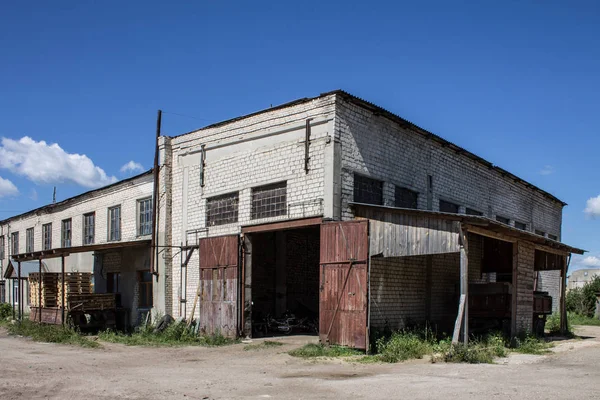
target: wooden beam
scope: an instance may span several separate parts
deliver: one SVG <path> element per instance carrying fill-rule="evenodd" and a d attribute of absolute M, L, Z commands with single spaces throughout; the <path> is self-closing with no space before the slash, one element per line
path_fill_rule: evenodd
<path fill-rule="evenodd" d="M 319 225 L 323 222 L 321 217 L 317 217 L 315 218 L 310 218 L 295 220 L 278 222 L 258 225 L 242 227 L 242 234 L 252 233 L 267 232 L 271 231 L 291 229 Z"/>
<path fill-rule="evenodd" d="M 460 262 L 461 284 L 461 297 L 464 296 L 465 298 L 463 324 L 463 341 L 465 345 L 468 345 L 469 332 L 468 309 L 468 287 L 469 283 L 468 264 L 468 244 L 467 233 L 463 231 L 461 226 L 460 231 Z"/>
<path fill-rule="evenodd" d="M 560 308 L 560 331 L 563 336 L 568 332 L 568 325 L 566 307 L 566 284 L 567 270 L 568 266 L 566 257 L 565 257 L 562 271 L 561 272 L 561 285 Z"/>
<path fill-rule="evenodd" d="M 465 299 L 466 299 L 465 295 L 461 295 L 460 297 L 459 306 L 457 317 L 455 324 L 453 335 L 452 343 L 454 344 L 458 344 L 460 332 L 460 327 L 461 329 L 463 319 L 465 303 Z"/>
<path fill-rule="evenodd" d="M 537 250 L 543 251 L 549 253 L 558 255 L 567 257 L 570 253 L 565 251 L 563 251 L 539 244 L 535 244 L 534 247 Z M 562 266 L 561 269 L 562 271 Z"/>
<path fill-rule="evenodd" d="M 464 229 L 469 232 L 483 236 L 503 241 L 514 243 L 518 241 L 518 238 L 510 236 L 483 228 L 471 225 L 466 225 Z"/>

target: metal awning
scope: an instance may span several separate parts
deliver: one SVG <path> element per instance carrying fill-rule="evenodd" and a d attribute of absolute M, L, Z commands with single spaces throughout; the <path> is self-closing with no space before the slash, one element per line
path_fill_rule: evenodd
<path fill-rule="evenodd" d="M 470 215 L 449 213 L 434 211 L 393 207 L 351 202 L 349 204 L 355 211 L 356 217 L 372 218 L 372 213 L 368 212 L 373 210 L 432 218 L 461 222 L 466 230 L 476 234 L 484 235 L 488 232 L 495 233 L 494 237 L 509 241 L 523 240 L 565 253 L 584 254 L 585 250 L 570 246 L 561 242 L 557 241 L 526 231 L 507 225 L 484 216 L 476 216 Z"/>
<path fill-rule="evenodd" d="M 132 247 L 150 246 L 151 240 L 137 240 L 139 241 L 119 242 L 114 242 L 91 245 L 78 246 L 40 251 L 29 253 L 24 253 L 12 255 L 12 259 L 15 261 L 27 261 L 52 258 L 56 258 L 70 255 L 71 254 L 87 252 L 108 250 Z"/>

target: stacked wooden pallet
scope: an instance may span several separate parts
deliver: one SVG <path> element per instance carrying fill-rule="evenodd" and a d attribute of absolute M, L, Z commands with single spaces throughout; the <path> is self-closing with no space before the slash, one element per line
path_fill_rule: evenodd
<path fill-rule="evenodd" d="M 41 307 L 57 307 L 58 293 L 58 274 L 54 273 L 41 273 L 41 286 L 40 283 L 40 278 L 39 273 L 29 273 L 29 289 L 31 304 L 31 306 L 35 307 L 39 306 L 40 294 L 41 289 Z"/>
<path fill-rule="evenodd" d="M 81 273 L 65 273 L 64 291 L 65 289 L 64 297 L 66 303 L 71 295 L 88 294 L 92 293 L 92 273 Z M 62 277 L 59 273 L 58 288 L 58 306 L 62 308 L 63 290 Z"/>
<path fill-rule="evenodd" d="M 105 294 L 74 294 L 68 297 L 68 303 L 69 311 L 74 312 L 83 312 L 107 310 L 113 310 L 116 306 L 115 294 L 111 293 Z"/>

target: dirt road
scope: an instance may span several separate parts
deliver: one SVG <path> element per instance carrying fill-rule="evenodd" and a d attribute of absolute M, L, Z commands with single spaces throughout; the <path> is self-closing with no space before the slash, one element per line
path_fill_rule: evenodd
<path fill-rule="evenodd" d="M 97 350 L 50 344 L 35 343 L 27 339 L 10 337 L 0 330 L 0 399 L 193 399 L 335 399 L 344 398 L 405 399 L 598 399 L 600 395 L 600 328 L 588 327 L 578 332 L 590 338 L 558 345 L 555 353 L 547 356 L 514 355 L 493 365 L 437 364 L 421 361 L 390 365 L 368 365 L 344 363 L 339 361 L 313 362 L 292 358 L 284 352 L 316 339 L 305 337 L 285 338 L 285 346 L 246 352 L 243 344 L 218 348 L 139 348 L 108 344 Z"/>

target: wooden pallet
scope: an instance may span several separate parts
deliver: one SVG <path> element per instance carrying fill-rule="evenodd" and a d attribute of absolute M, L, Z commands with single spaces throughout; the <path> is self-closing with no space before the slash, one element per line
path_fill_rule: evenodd
<path fill-rule="evenodd" d="M 41 286 L 39 273 L 31 273 L 29 276 L 29 284 L 30 302 L 32 307 L 37 307 L 39 302 L 40 290 L 41 288 L 41 307 L 63 307 L 62 298 L 64 297 L 66 301 L 72 294 L 88 294 L 92 293 L 92 273 L 75 272 L 64 273 L 64 295 L 63 295 L 63 277 L 61 273 L 53 272 L 41 273 Z"/>

